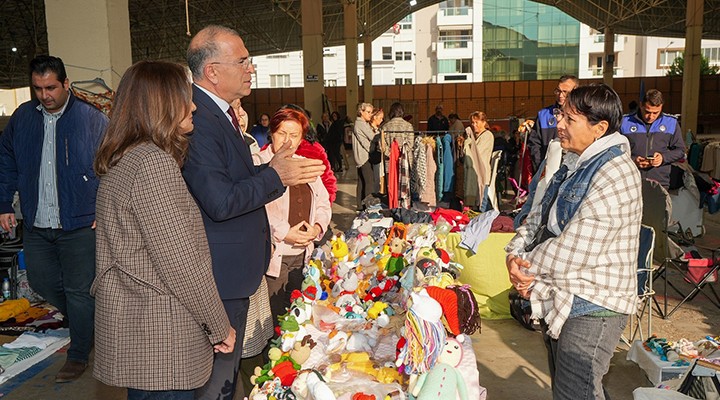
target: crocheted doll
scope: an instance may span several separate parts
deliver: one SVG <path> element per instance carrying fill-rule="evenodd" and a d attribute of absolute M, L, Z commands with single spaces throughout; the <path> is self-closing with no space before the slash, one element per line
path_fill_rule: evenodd
<path fill-rule="evenodd" d="M 458 393 L 461 400 L 468 400 L 467 388 L 465 384 L 464 379 L 460 373 L 456 368 L 462 359 L 463 353 L 462 343 L 465 337 L 461 335 L 457 338 L 447 338 L 444 348 L 434 367 L 428 372 L 421 375 L 412 391 L 417 400 L 455 399 Z"/>
<path fill-rule="evenodd" d="M 411 293 L 412 304 L 406 313 L 405 332 L 406 343 L 401 348 L 396 361 L 397 366 L 405 365 L 404 372 L 408 374 L 420 374 L 426 372 L 434 366 L 440 354 L 447 335 L 441 321 L 442 311 L 440 304 L 428 295 L 426 290 L 422 289 L 419 293 Z"/>

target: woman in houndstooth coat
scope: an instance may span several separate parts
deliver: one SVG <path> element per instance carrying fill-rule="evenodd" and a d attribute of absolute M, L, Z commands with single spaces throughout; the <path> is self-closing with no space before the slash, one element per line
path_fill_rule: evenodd
<path fill-rule="evenodd" d="M 162 395 L 178 399 L 192 399 L 194 391 L 208 380 L 212 369 L 213 352 L 232 352 L 236 332 L 231 328 L 213 278 L 209 251 L 200 213 L 183 180 L 180 169 L 187 149 L 187 135 L 193 130 L 192 113 L 195 108 L 187 75 L 180 65 L 162 62 L 139 62 L 129 69 L 120 82 L 109 127 L 95 161 L 95 171 L 101 178 L 97 201 L 97 275 L 91 291 L 96 298 L 96 350 L 94 372 L 96 378 L 109 385 L 127 387 L 129 399 L 150 399 Z"/>

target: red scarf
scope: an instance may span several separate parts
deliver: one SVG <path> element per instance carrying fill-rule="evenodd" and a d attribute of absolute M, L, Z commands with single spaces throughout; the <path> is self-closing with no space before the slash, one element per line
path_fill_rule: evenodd
<path fill-rule="evenodd" d="M 304 139 L 299 144 L 295 154 L 306 158 L 322 160 L 326 168 L 320 178 L 328 193 L 330 203 L 333 203 L 336 198 L 337 186 L 337 180 L 332 170 L 324 148 L 317 142 L 311 143 Z M 272 144 L 268 143 L 261 149 L 263 150 Z"/>

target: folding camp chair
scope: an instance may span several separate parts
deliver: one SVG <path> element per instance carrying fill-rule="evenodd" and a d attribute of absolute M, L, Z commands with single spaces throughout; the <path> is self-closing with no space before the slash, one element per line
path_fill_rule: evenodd
<path fill-rule="evenodd" d="M 663 279 L 663 292 L 664 298 L 662 308 L 656 298 L 654 302 L 658 313 L 663 319 L 667 319 L 685 303 L 694 299 L 698 294 L 702 294 L 706 297 L 716 306 L 720 309 L 720 297 L 712 285 L 720 268 L 720 249 L 712 250 L 711 264 L 704 269 L 698 274 L 689 270 L 687 260 L 680 258 L 683 252 L 670 238 L 672 206 L 669 195 L 665 189 L 656 182 L 651 180 L 644 180 L 643 185 L 643 223 L 653 227 L 658 234 L 659 240 L 656 240 L 654 248 L 655 258 L 660 264 L 653 279 Z M 669 280 L 670 274 L 676 271 L 688 283 L 692 286 L 691 292 L 686 293 L 675 284 Z M 668 312 L 667 300 L 668 286 L 681 296 L 681 301 Z M 711 292 L 713 296 L 707 293 L 705 289 Z"/>
<path fill-rule="evenodd" d="M 652 334 L 652 300 L 655 293 L 653 290 L 653 251 L 655 240 L 655 232 L 653 228 L 642 224 L 640 232 L 637 275 L 638 285 L 638 305 L 637 312 L 630 315 L 630 333 L 628 338 L 624 334 L 620 339 L 629 346 L 639 334 L 640 340 L 644 340 Z M 644 318 L 647 319 L 647 332 L 644 336 L 642 327 Z"/>

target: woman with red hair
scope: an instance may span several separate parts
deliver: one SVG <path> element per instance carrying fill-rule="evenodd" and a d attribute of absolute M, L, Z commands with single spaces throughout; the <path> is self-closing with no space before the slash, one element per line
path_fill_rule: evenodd
<path fill-rule="evenodd" d="M 321 239 L 329 224 L 332 213 L 328 192 L 319 177 L 311 183 L 288 187 L 281 197 L 266 205 L 273 243 L 275 247 L 267 273 L 271 310 L 273 315 L 277 316 L 285 313 L 290 304 L 289 293 L 296 289 L 300 289 L 303 278 L 302 269 L 313 249 L 313 241 Z M 304 113 L 290 108 L 284 108 L 277 111 L 270 121 L 271 144 L 253 156 L 255 163 L 260 164 L 269 162 L 277 151 L 286 141 L 290 141 L 295 149 L 301 146 L 309 129 L 309 121 Z M 302 157 L 297 154 L 293 157 Z"/>

